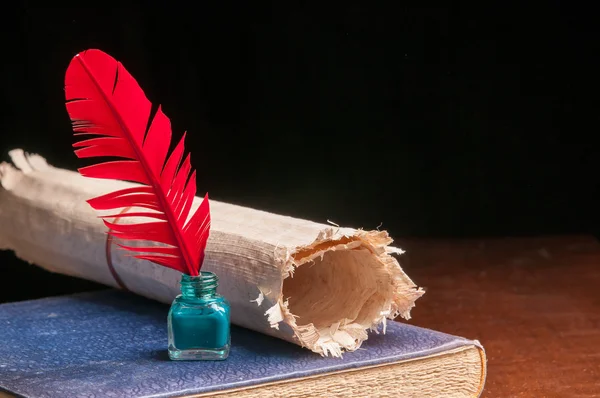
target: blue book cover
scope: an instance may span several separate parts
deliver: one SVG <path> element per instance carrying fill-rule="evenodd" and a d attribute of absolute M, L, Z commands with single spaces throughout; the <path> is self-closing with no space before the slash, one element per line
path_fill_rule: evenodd
<path fill-rule="evenodd" d="M 170 361 L 167 354 L 167 306 L 129 293 L 108 290 L 0 305 L 0 396 L 35 397 L 158 397 L 211 396 L 267 397 L 288 396 L 343 396 L 350 394 L 365 396 L 413 396 L 411 392 L 440 389 L 456 388 L 464 396 L 480 396 L 485 378 L 485 354 L 479 342 L 396 322 L 388 322 L 386 335 L 373 333 L 358 351 L 344 354 L 343 359 L 323 357 L 290 343 L 237 327 L 232 328 L 232 351 L 226 361 Z M 385 388 L 372 389 L 383 382 Z M 432 378 L 425 377 L 428 371 Z"/>

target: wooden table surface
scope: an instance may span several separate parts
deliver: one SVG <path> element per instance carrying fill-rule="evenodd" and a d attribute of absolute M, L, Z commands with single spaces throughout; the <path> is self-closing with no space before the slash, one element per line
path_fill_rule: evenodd
<path fill-rule="evenodd" d="M 395 243 L 407 251 L 400 259 L 403 267 L 410 277 L 427 291 L 413 310 L 410 323 L 478 340 L 484 345 L 488 359 L 488 375 L 483 397 L 600 397 L 600 244 L 594 237 L 549 237 L 484 240 L 436 241 L 404 240 Z"/>

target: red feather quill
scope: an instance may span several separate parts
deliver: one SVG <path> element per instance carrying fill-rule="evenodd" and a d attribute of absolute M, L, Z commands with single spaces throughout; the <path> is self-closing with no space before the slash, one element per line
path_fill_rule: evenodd
<path fill-rule="evenodd" d="M 119 244 L 123 249 L 136 252 L 135 257 L 153 262 L 195 276 L 199 275 L 210 230 L 210 212 L 207 194 L 196 212 L 190 217 L 191 206 L 196 193 L 196 172 L 191 170 L 190 154 L 183 161 L 185 134 L 168 157 L 172 134 L 170 121 L 159 106 L 155 114 L 151 116 L 151 104 L 136 81 L 120 63 L 109 55 L 99 50 L 92 49 L 79 53 L 72 60 L 65 75 L 66 107 L 71 119 L 75 136 L 90 135 L 97 137 L 85 139 L 74 144 L 76 155 L 80 158 L 103 157 L 115 157 L 121 160 L 107 161 L 79 169 L 80 174 L 89 177 L 133 181 L 142 185 L 120 190 L 87 201 L 95 210 L 111 210 L 130 207 L 143 208 L 141 212 L 115 214 L 102 217 L 112 236 L 125 240 L 158 242 L 161 246 L 136 247 Z M 155 221 L 132 224 L 119 224 L 107 221 L 106 218 L 118 219 L 123 217 L 146 217 Z"/>

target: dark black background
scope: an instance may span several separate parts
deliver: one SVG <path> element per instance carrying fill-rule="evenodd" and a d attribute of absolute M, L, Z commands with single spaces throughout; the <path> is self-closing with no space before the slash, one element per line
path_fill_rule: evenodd
<path fill-rule="evenodd" d="M 74 169 L 82 164 L 73 156 L 70 123 L 64 105 L 63 76 L 71 57 L 86 48 L 100 48 L 120 60 L 139 82 L 152 102 L 162 104 L 177 134 L 188 130 L 187 145 L 198 173 L 199 194 L 208 191 L 212 198 L 317 221 L 373 229 L 381 223 L 395 237 L 464 237 L 598 233 L 598 147 L 593 138 L 598 135 L 599 51 L 597 15 L 581 4 L 553 2 L 413 8 L 396 2 L 329 3 L 323 2 L 120 2 L 102 2 L 102 7 L 59 5 L 41 7 L 29 2 L 6 3 L 2 17 L 2 109 L 0 149 L 5 160 L 9 149 L 17 147 L 42 154 L 55 166 Z M 1 301 L 93 288 L 92 284 L 46 273 L 6 252 L 0 254 Z M 14 277 L 31 279 L 33 288 L 11 287 L 7 280 Z"/>

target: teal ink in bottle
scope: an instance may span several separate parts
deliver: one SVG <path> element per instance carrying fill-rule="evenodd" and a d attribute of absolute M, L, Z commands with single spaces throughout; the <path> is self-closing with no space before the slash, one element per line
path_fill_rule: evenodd
<path fill-rule="evenodd" d="M 182 273 L 181 286 L 181 294 L 174 299 L 168 315 L 168 347 L 169 357 L 173 360 L 222 360 L 228 358 L 230 347 L 230 306 L 226 299 L 217 293 L 218 279 L 214 273 L 202 271 L 199 276 L 190 276 Z"/>

